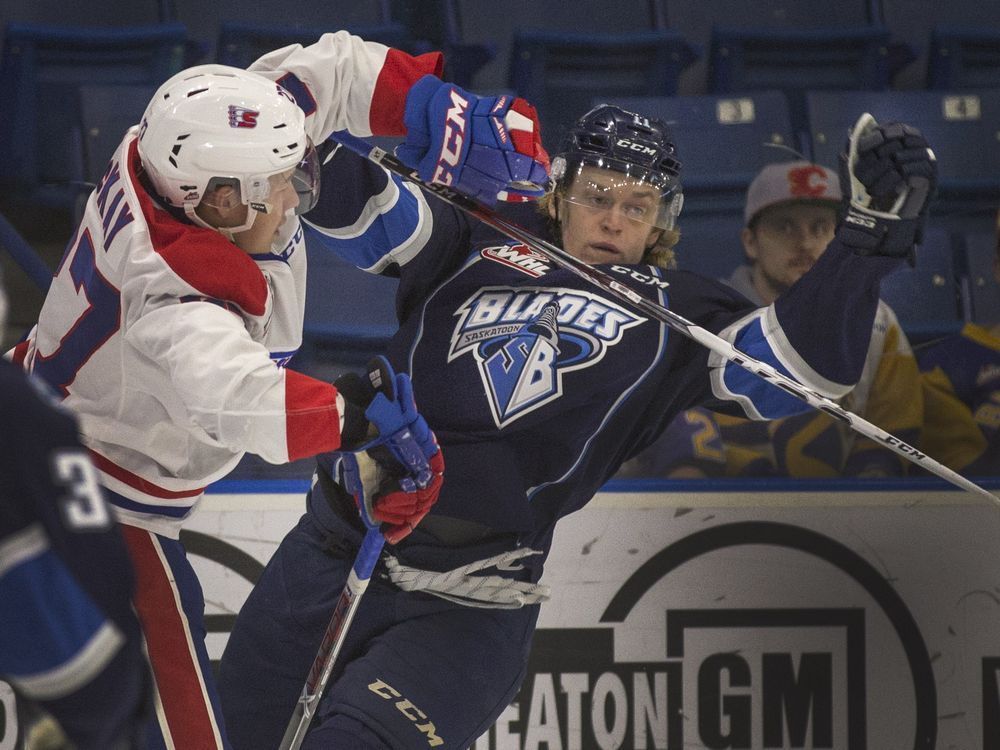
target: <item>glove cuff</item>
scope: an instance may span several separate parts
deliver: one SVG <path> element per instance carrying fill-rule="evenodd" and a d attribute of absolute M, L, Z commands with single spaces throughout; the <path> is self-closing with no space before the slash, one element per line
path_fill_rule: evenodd
<path fill-rule="evenodd" d="M 354 451 L 366 441 L 369 426 L 369 422 L 365 414 L 365 410 L 375 394 L 362 378 L 353 373 L 348 373 L 337 379 L 334 384 L 343 399 L 343 426 L 341 430 L 340 450 Z"/>
<path fill-rule="evenodd" d="M 915 244 L 920 239 L 921 219 L 902 219 L 886 220 L 848 205 L 840 223 L 838 234 L 843 244 L 858 256 L 878 256 L 912 258 Z"/>

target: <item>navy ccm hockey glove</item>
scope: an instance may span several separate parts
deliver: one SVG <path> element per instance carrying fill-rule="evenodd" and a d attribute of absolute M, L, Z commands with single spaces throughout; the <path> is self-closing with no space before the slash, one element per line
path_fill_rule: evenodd
<path fill-rule="evenodd" d="M 935 190 L 937 179 L 936 159 L 926 140 L 916 128 L 900 123 L 888 123 L 881 125 L 866 112 L 858 119 L 849 136 L 846 153 L 841 155 L 840 178 L 843 200 L 840 233 L 841 240 L 858 255 L 876 255 L 907 258 L 913 263 L 914 246 L 921 241 L 929 204 Z"/>
<path fill-rule="evenodd" d="M 446 185 L 487 205 L 493 205 L 498 200 L 517 202 L 536 199 L 544 194 L 548 176 L 549 158 L 541 144 L 539 124 L 535 108 L 525 100 L 507 95 L 492 97 L 481 97 L 427 74 L 416 82 L 407 95 L 404 118 L 408 130 L 406 141 L 396 148 L 396 156 L 409 167 L 416 170 L 422 180 Z"/>
<path fill-rule="evenodd" d="M 350 373 L 338 379 L 335 384 L 347 403 L 341 450 L 333 454 L 340 459 L 339 478 L 342 485 L 354 497 L 363 520 L 367 527 L 383 524 L 383 535 L 390 544 L 397 543 L 408 535 L 436 502 L 443 482 L 444 460 L 434 435 L 416 408 L 409 375 L 395 374 L 385 357 L 377 357 L 369 363 L 365 377 Z M 363 419 L 358 413 L 363 408 Z"/>

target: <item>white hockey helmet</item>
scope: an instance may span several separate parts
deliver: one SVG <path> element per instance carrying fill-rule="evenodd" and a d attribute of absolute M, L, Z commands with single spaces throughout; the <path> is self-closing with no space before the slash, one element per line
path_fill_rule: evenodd
<path fill-rule="evenodd" d="M 219 183 L 235 186 L 241 202 L 250 207 L 245 225 L 225 229 L 227 235 L 249 229 L 257 213 L 273 210 L 268 201 L 272 176 L 294 169 L 292 180 L 300 199 L 296 213 L 303 213 L 314 205 L 319 191 L 319 166 L 314 147 L 305 131 L 305 116 L 290 94 L 278 84 L 258 74 L 227 66 L 212 64 L 185 69 L 162 84 L 147 107 L 139 127 L 138 152 L 143 165 L 159 197 L 169 205 L 182 209 L 195 224 L 208 226 L 193 210 Z"/>

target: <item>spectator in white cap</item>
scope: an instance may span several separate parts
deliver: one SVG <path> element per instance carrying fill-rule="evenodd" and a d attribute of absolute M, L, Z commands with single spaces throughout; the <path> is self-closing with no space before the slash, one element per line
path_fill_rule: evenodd
<path fill-rule="evenodd" d="M 903 475 L 908 465 L 894 453 L 855 434 L 824 414 L 812 412 L 767 422 L 746 420 L 697 409 L 679 414 L 657 442 L 623 467 L 622 476 L 689 478 L 712 476 L 751 476 L 813 478 L 852 476 L 882 477 Z M 804 160 L 767 165 L 749 185 L 740 236 L 748 261 L 723 281 L 760 306 L 767 306 L 812 268 L 834 236 L 841 196 L 838 178 L 834 170 Z M 841 402 L 847 408 L 912 444 L 917 440 L 923 416 L 923 402 L 917 365 L 910 345 L 891 308 L 880 301 L 864 368 L 859 384 Z"/>
<path fill-rule="evenodd" d="M 749 263 L 736 269 L 727 282 L 758 305 L 768 305 L 810 269 L 833 238 L 837 222 L 837 211 L 841 198 L 838 176 L 830 169 L 804 160 L 770 165 L 761 170 L 749 187 L 744 212 L 744 226 L 740 236 Z"/>

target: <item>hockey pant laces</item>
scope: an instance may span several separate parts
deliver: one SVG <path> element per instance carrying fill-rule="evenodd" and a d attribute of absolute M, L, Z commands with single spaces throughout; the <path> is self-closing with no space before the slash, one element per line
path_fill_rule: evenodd
<path fill-rule="evenodd" d="M 461 605 L 482 608 L 513 609 L 549 600 L 550 587 L 542 584 L 519 581 L 497 575 L 469 575 L 478 571 L 490 568 L 519 570 L 521 566 L 510 568 L 511 563 L 530 555 L 543 554 L 538 550 L 525 548 L 507 552 L 443 572 L 428 571 L 400 564 L 397 558 L 387 554 L 385 561 L 390 580 L 406 592 L 421 591 Z"/>

